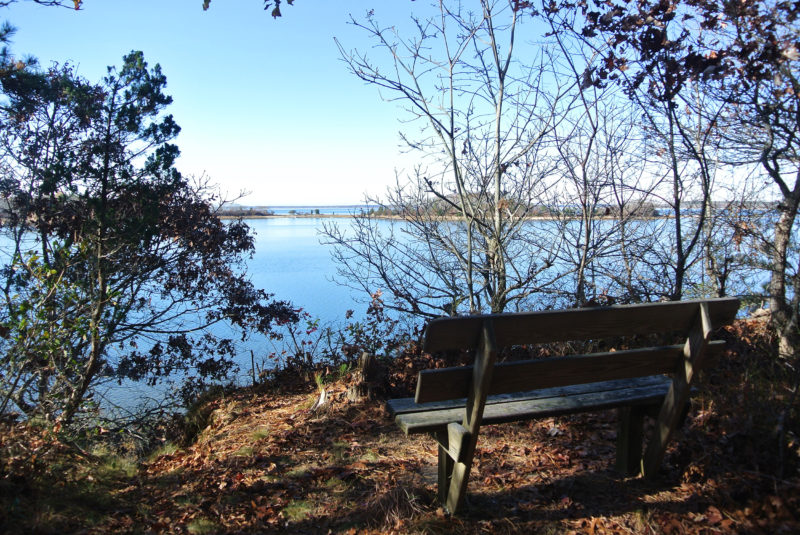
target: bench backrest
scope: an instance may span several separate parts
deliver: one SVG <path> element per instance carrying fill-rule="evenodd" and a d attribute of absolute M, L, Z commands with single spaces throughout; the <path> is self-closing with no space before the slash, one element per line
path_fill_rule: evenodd
<path fill-rule="evenodd" d="M 583 340 L 658 333 L 675 333 L 691 337 L 693 331 L 714 330 L 733 321 L 739 306 L 738 298 L 720 298 L 716 299 L 630 305 L 510 314 L 482 315 L 432 320 L 425 332 L 424 350 L 428 352 L 463 349 L 476 351 L 476 359 L 503 347 L 564 341 Z M 484 396 L 562 386 L 675 372 L 688 353 L 690 341 L 679 345 L 514 362 L 497 364 L 489 374 Z M 474 366 L 420 371 L 415 402 L 421 403 L 468 397 L 475 385 Z M 704 322 L 701 312 L 701 303 L 708 313 Z"/>

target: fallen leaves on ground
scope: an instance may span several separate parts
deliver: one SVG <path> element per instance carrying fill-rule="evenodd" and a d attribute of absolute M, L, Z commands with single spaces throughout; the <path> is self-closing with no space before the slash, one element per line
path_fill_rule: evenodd
<path fill-rule="evenodd" d="M 784 478 L 774 478 L 774 452 L 764 448 L 772 443 L 757 418 L 774 403 L 759 384 L 743 379 L 747 348 L 738 347 L 709 378 L 694 402 L 688 421 L 673 442 L 656 482 L 622 477 L 614 471 L 616 415 L 611 412 L 484 427 L 479 440 L 464 513 L 457 518 L 446 514 L 436 499 L 437 457 L 433 439 L 426 436 L 404 437 L 384 410 L 382 401 L 347 401 L 345 380 L 327 386 L 329 405 L 316 413 L 309 409 L 318 394 L 314 387 L 292 392 L 243 390 L 219 400 L 207 426 L 191 446 L 155 457 L 141 466 L 137 474 L 110 490 L 111 507 L 92 525 L 63 524 L 83 533 L 130 532 L 181 533 L 532 533 L 648 534 L 800 533 L 800 483 L 795 452 L 788 457 Z M 765 406 L 741 401 L 740 393 L 761 398 Z"/>

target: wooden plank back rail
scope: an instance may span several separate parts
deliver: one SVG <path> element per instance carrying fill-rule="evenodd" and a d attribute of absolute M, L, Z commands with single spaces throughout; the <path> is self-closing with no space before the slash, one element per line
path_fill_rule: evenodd
<path fill-rule="evenodd" d="M 425 333 L 424 350 L 429 353 L 463 349 L 474 351 L 474 365 L 419 372 L 415 398 L 389 400 L 387 406 L 404 433 L 432 433 L 439 445 L 438 494 L 446 509 L 455 514 L 463 503 L 480 426 L 613 408 L 620 408 L 620 424 L 617 442 L 617 466 L 623 473 L 652 477 L 657 471 L 672 433 L 683 421 L 695 372 L 711 364 L 721 353 L 723 342 L 711 342 L 712 331 L 734 320 L 740 302 L 734 298 L 715 299 L 523 313 L 433 319 Z M 651 334 L 676 333 L 686 337 L 684 344 L 494 364 L 499 350 L 509 346 Z M 655 429 L 642 456 L 643 418 L 650 411 L 656 418 Z"/>

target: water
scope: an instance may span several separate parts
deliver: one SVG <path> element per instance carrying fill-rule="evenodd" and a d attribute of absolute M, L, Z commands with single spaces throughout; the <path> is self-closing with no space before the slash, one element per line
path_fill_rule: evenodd
<path fill-rule="evenodd" d="M 357 302 L 366 297 L 332 281 L 337 269 L 330 256 L 330 246 L 321 244 L 319 231 L 325 218 L 310 218 L 290 218 L 254 219 L 246 221 L 255 234 L 255 255 L 249 263 L 251 267 L 248 273 L 255 286 L 274 294 L 276 299 L 287 300 L 323 322 L 343 320 L 348 309 L 359 311 L 366 306 Z"/>
<path fill-rule="evenodd" d="M 246 221 L 255 235 L 255 255 L 248 263 L 248 274 L 255 286 L 273 294 L 275 299 L 289 301 L 297 308 L 309 314 L 311 318 L 320 320 L 322 326 L 340 327 L 344 325 L 347 312 L 353 310 L 356 319 L 363 318 L 366 308 L 367 295 L 336 283 L 334 279 L 337 267 L 331 256 L 331 246 L 320 243 L 320 230 L 325 222 L 335 222 L 343 226 L 349 225 L 349 220 L 307 216 L 251 219 Z M 268 368 L 276 364 L 267 357 L 281 349 L 276 343 L 262 336 L 254 336 L 246 341 L 237 341 L 237 363 L 240 369 L 238 376 L 230 378 L 242 383 L 249 383 L 252 366 L 251 353 L 257 367 Z M 131 409 L 147 397 L 155 401 L 166 397 L 163 388 L 149 388 L 139 383 L 127 382 L 121 386 L 112 383 L 102 394 L 109 404 Z M 308 207 L 271 207 L 275 213 L 287 214 L 291 211 L 308 214 L 319 208 L 320 214 L 331 215 L 351 214 L 365 207 L 352 206 Z M 232 333 L 223 326 L 214 326 L 217 335 L 232 337 Z"/>
<path fill-rule="evenodd" d="M 321 326 L 344 325 L 347 310 L 353 310 L 355 318 L 364 317 L 367 296 L 335 283 L 333 279 L 336 269 L 330 254 L 330 246 L 321 244 L 319 231 L 325 219 L 321 217 L 309 217 L 297 218 L 285 218 L 251 219 L 246 221 L 255 235 L 255 250 L 253 258 L 248 263 L 248 275 L 256 287 L 273 294 L 275 299 L 290 301 L 294 307 L 308 313 L 312 319 L 318 319 Z M 152 387 L 132 381 L 125 381 L 120 385 L 115 381 L 111 381 L 97 390 L 96 399 L 105 407 L 116 407 L 117 413 L 135 409 L 143 405 L 153 407 L 162 402 L 167 392 L 163 386 Z M 255 335 L 244 341 L 239 341 L 226 325 L 216 325 L 211 328 L 215 334 L 236 339 L 239 374 L 231 380 L 244 384 L 250 381 L 252 367 L 251 352 L 257 368 L 269 368 L 276 364 L 267 357 L 272 353 L 280 351 L 280 347 L 266 337 Z M 328 207 L 283 207 L 275 213 L 287 213 L 291 209 L 308 213 L 315 208 L 319 208 L 321 214 L 338 215 L 351 214 L 360 207 L 348 206 L 332 206 Z M 1 264 L 9 260 L 8 243 L 2 242 L 0 246 Z M 348 224 L 348 219 L 340 219 L 342 224 Z"/>
<path fill-rule="evenodd" d="M 309 314 L 311 320 L 318 320 L 321 326 L 342 326 L 348 310 L 354 310 L 354 318 L 363 317 L 366 307 L 365 296 L 333 281 L 337 269 L 330 255 L 330 246 L 321 244 L 319 231 L 325 219 L 321 217 L 251 219 L 245 221 L 255 236 L 255 254 L 249 262 L 247 274 L 255 286 L 272 294 L 276 300 L 290 301 L 295 308 Z M 224 325 L 216 325 L 211 329 L 216 335 L 236 339 L 238 374 L 230 379 L 240 384 L 250 384 L 253 365 L 259 370 L 273 368 L 277 362 L 268 356 L 281 351 L 281 344 L 256 333 L 244 341 L 237 340 L 235 334 Z M 101 391 L 105 405 L 116 407 L 118 412 L 140 407 L 157 405 L 165 395 L 164 387 L 153 387 L 126 380 L 122 385 L 114 383 Z M 336 210 L 343 207 L 319 207 Z"/>

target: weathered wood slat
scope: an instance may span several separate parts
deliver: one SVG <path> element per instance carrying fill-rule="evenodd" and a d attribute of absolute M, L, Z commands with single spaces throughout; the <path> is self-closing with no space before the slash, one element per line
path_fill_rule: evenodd
<path fill-rule="evenodd" d="M 680 363 L 660 410 L 655 427 L 654 434 L 647 447 L 642 462 L 642 473 L 647 478 L 652 478 L 657 471 L 666 450 L 666 446 L 678 423 L 682 421 L 683 416 L 682 412 L 688 401 L 692 382 L 698 366 L 702 364 L 708 347 L 713 328 L 709 308 L 704 302 L 695 318 L 684 347 L 684 357 Z"/>
<path fill-rule="evenodd" d="M 473 349 L 477 347 L 482 321 L 487 318 L 492 319 L 497 347 L 574 340 L 578 340 L 651 333 L 688 332 L 695 316 L 700 302 L 707 302 L 713 329 L 729 323 L 735 318 L 740 303 L 735 297 L 704 300 L 669 302 L 524 313 L 436 319 L 431 322 L 426 330 L 424 350 L 428 352 L 462 349 Z"/>
<path fill-rule="evenodd" d="M 659 348 L 648 348 L 636 350 L 542 359 L 496 364 L 489 395 L 610 380 L 662 374 L 674 372 L 682 353 L 682 346 L 670 346 Z M 420 371 L 418 378 L 416 398 L 417 404 L 464 397 L 468 391 L 472 366 Z"/>
<path fill-rule="evenodd" d="M 654 386 L 638 387 L 608 391 L 592 392 L 573 396 L 517 401 L 486 405 L 483 416 L 483 424 L 493 424 L 525 420 L 613 408 L 630 405 L 649 405 L 661 402 L 669 389 L 669 383 L 665 382 L 661 387 Z M 440 431 L 452 422 L 462 420 L 464 413 L 463 408 L 401 414 L 394 418 L 399 427 L 407 434 L 434 432 Z"/>
<path fill-rule="evenodd" d="M 446 427 L 434 433 L 439 444 L 438 451 L 438 496 L 440 503 L 445 504 L 449 490 L 450 482 L 455 462 L 450 454 L 449 447 L 449 431 Z"/>
<path fill-rule="evenodd" d="M 462 424 L 470 434 L 477 435 L 481 424 L 481 418 L 494 374 L 497 351 L 493 326 L 491 320 L 485 319 L 482 326 L 481 345 L 476 354 L 475 361 L 466 392 L 467 396 L 466 411 Z"/>
<path fill-rule="evenodd" d="M 459 462 L 463 460 L 464 446 L 469 438 L 469 434 L 466 428 L 457 422 L 450 422 L 443 431 L 434 433 L 434 435 L 439 445 L 453 461 Z M 452 471 L 452 467 L 447 477 L 451 477 Z"/>
<path fill-rule="evenodd" d="M 489 395 L 604 381 L 670 373 L 674 372 L 683 357 L 683 345 L 668 346 L 611 352 L 503 363 L 495 365 Z M 472 366 L 426 370 L 419 372 L 415 402 L 426 403 L 466 397 L 469 390 Z M 713 346 L 711 351 L 721 351 L 725 342 Z"/>
<path fill-rule="evenodd" d="M 650 376 L 644 377 L 567 386 L 496 395 L 487 398 L 486 405 L 519 401 L 566 397 L 601 391 L 609 391 L 637 387 L 646 387 L 653 386 L 662 387 L 670 382 L 670 378 L 663 376 Z M 420 404 L 416 403 L 414 398 L 395 398 L 387 401 L 386 405 L 391 415 L 395 416 L 401 414 L 449 409 L 463 409 L 467 398 Z"/>

